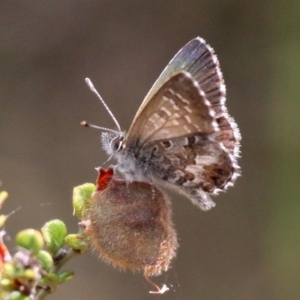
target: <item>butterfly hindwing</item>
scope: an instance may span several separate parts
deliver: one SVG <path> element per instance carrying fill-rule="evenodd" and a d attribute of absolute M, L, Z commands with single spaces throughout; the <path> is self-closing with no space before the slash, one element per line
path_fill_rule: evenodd
<path fill-rule="evenodd" d="M 214 206 L 214 202 L 210 199 L 209 194 L 215 194 L 220 191 L 225 189 L 235 173 L 234 165 L 230 156 L 221 144 L 215 140 L 213 135 L 197 134 L 193 134 L 182 137 L 166 140 L 154 141 L 146 144 L 140 152 L 139 161 L 147 159 L 151 153 L 152 157 L 148 164 L 148 170 L 152 175 L 153 178 L 158 178 L 166 182 L 168 187 L 174 188 L 180 192 L 187 195 L 191 201 L 202 209 L 207 210 Z"/>

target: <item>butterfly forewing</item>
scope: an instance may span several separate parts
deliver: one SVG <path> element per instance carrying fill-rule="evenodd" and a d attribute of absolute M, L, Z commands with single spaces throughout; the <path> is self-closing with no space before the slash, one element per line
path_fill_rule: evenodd
<path fill-rule="evenodd" d="M 163 139 L 172 139 L 198 133 L 206 135 L 211 134 L 219 130 L 209 103 L 204 97 L 195 81 L 187 72 L 182 72 L 170 78 L 154 95 L 152 99 L 144 107 L 133 123 L 129 131 L 127 138 L 128 142 L 133 139 L 138 139 L 140 144 Z"/>
<path fill-rule="evenodd" d="M 201 89 L 206 95 L 207 99 L 213 103 L 224 101 L 226 91 L 222 74 L 219 67 L 219 63 L 213 50 L 202 38 L 198 37 L 188 43 L 176 54 L 163 71 L 148 93 L 138 111 L 137 115 L 149 101 L 161 86 L 170 78 L 181 71 L 185 71 L 191 74 L 193 78 L 197 81 Z M 211 92 L 211 96 L 208 91 L 215 89 L 215 93 Z"/>
<path fill-rule="evenodd" d="M 198 84 L 200 88 L 205 95 L 206 99 L 211 103 L 211 106 L 216 115 L 216 120 L 219 124 L 219 128 L 223 134 L 219 136 L 219 139 L 224 145 L 230 153 L 237 157 L 239 155 L 240 139 L 241 139 L 239 131 L 233 118 L 228 115 L 226 105 L 225 107 L 226 93 L 226 89 L 222 73 L 219 66 L 219 62 L 214 52 L 213 48 L 208 45 L 202 38 L 198 37 L 188 43 L 176 54 L 163 71 L 145 98 L 137 113 L 135 118 L 137 118 L 140 113 L 164 83 L 177 73 L 184 71 L 188 72 Z"/>

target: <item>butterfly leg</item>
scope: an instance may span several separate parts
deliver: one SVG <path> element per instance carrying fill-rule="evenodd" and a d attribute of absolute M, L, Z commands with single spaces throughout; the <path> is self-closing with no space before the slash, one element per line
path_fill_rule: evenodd
<path fill-rule="evenodd" d="M 155 192 L 154 181 L 151 173 L 148 167 L 147 170 L 150 186 L 151 184 L 152 199 L 152 200 L 155 199 L 155 194 L 156 196 Z"/>
<path fill-rule="evenodd" d="M 115 171 L 116 169 L 122 176 L 123 178 L 127 183 L 125 171 L 122 170 L 122 163 L 118 163 L 120 164 L 117 164 L 113 167 L 115 167 Z"/>
<path fill-rule="evenodd" d="M 103 167 L 106 163 L 112 159 L 113 155 L 110 155 L 108 159 L 103 163 L 101 167 Z"/>
<path fill-rule="evenodd" d="M 125 195 L 129 198 L 130 197 L 130 193 L 129 184 L 131 183 L 128 179 L 127 181 L 126 172 L 122 170 L 122 163 L 118 163 L 120 164 L 115 165 L 115 169 L 119 171 L 119 172 L 122 176 L 123 178 L 126 183 L 127 191 L 127 195 Z"/>
<path fill-rule="evenodd" d="M 163 294 L 167 291 L 169 291 L 169 288 L 164 284 L 161 288 L 157 285 L 151 280 L 149 278 L 146 274 L 144 276 L 147 281 L 157 289 L 154 291 L 149 291 L 150 294 Z"/>

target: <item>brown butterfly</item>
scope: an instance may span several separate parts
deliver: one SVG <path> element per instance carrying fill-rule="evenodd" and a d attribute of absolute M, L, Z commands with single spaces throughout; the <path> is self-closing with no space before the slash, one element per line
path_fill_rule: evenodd
<path fill-rule="evenodd" d="M 103 131 L 102 136 L 103 147 L 110 157 L 116 158 L 118 162 L 117 169 L 124 175 L 127 182 L 142 181 L 172 188 L 185 195 L 195 204 L 203 210 L 208 210 L 216 205 L 209 195 L 214 195 L 232 185 L 241 172 L 237 162 L 241 138 L 236 122 L 228 115 L 225 103 L 226 89 L 218 60 L 212 48 L 201 38 L 197 37 L 184 46 L 169 63 L 145 98 L 137 112 L 128 133 L 121 131 L 120 126 L 88 78 L 87 81 L 93 91 L 97 94 L 116 123 L 118 131 L 100 127 Z"/>

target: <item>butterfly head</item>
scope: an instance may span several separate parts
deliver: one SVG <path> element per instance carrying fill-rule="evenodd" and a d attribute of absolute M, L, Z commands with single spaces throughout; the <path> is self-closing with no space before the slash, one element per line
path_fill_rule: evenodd
<path fill-rule="evenodd" d="M 112 155 L 118 152 L 123 149 L 124 139 L 124 133 L 120 132 L 121 133 L 113 132 L 103 132 L 102 135 L 102 142 L 103 148 L 106 152 L 108 155 Z"/>

